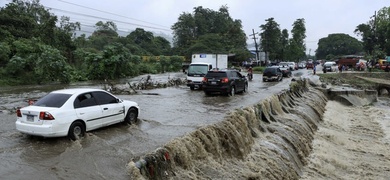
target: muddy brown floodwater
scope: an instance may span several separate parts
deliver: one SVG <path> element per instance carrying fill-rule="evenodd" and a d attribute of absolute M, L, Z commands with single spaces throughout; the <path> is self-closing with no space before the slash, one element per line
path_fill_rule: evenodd
<path fill-rule="evenodd" d="M 181 86 L 141 91 L 134 95 L 117 95 L 123 99 L 134 100 L 141 105 L 140 123 L 129 125 L 119 124 L 90 132 L 81 140 L 71 141 L 67 138 L 41 138 L 24 135 L 15 130 L 15 107 L 27 106 L 26 99 L 38 98 L 55 89 L 78 87 L 91 87 L 102 88 L 102 84 L 95 82 L 76 83 L 67 86 L 55 85 L 0 88 L 0 179 L 7 179 L 387 179 L 390 175 L 390 145 L 390 116 L 388 109 L 390 102 L 388 98 L 381 97 L 377 103 L 361 106 L 346 106 L 336 101 L 328 100 L 323 92 L 307 83 L 302 84 L 296 92 L 285 91 L 291 83 L 291 78 L 286 78 L 281 82 L 261 83 L 261 75 L 255 74 L 254 80 L 249 83 L 249 92 L 232 97 L 218 96 L 205 96 L 202 91 L 192 91 L 185 86 Z M 306 77 L 314 81 L 319 78 L 311 75 L 311 71 L 303 69 L 294 72 L 295 77 Z M 184 77 L 179 73 L 154 75 L 151 78 L 162 82 L 169 77 Z M 133 79 L 125 79 L 118 82 L 138 81 L 144 77 L 138 77 Z"/>
<path fill-rule="evenodd" d="M 390 103 L 390 98 L 381 97 L 377 102 L 370 106 L 352 107 L 345 106 L 335 101 L 328 102 L 324 116 L 324 120 L 314 138 L 313 147 L 313 152 L 309 157 L 308 165 L 305 167 L 302 179 L 346 179 L 350 180 L 359 179 L 367 179 L 384 180 L 390 178 L 390 113 L 389 109 Z"/>
<path fill-rule="evenodd" d="M 287 88 L 292 78 L 286 78 L 281 82 L 261 83 L 261 75 L 255 74 L 254 79 L 249 85 L 249 92 L 232 97 L 218 96 L 205 96 L 202 91 L 191 91 L 185 86 L 174 87 L 142 91 L 138 92 L 150 93 L 159 95 L 145 95 L 141 93 L 134 95 L 117 95 L 121 98 L 135 101 L 139 103 L 141 108 L 140 120 L 138 124 L 129 126 L 120 124 L 87 133 L 86 137 L 78 141 L 71 141 L 66 138 L 42 138 L 24 135 L 15 130 L 15 108 L 28 105 L 26 100 L 40 98 L 50 91 L 58 89 L 80 87 L 91 87 L 100 88 L 104 86 L 98 82 L 90 82 L 78 83 L 65 86 L 61 85 L 1 87 L 0 93 L 0 179 L 127 179 L 132 179 L 128 172 L 126 165 L 133 159 L 137 159 L 163 145 L 174 138 L 182 136 L 201 127 L 219 122 L 230 112 L 238 108 L 243 108 L 253 104 L 268 96 Z M 153 80 L 163 81 L 170 77 L 184 77 L 179 73 L 152 75 Z M 144 77 L 139 77 L 122 82 L 136 81 Z M 306 72 L 302 70 L 295 72 L 298 76 Z"/>

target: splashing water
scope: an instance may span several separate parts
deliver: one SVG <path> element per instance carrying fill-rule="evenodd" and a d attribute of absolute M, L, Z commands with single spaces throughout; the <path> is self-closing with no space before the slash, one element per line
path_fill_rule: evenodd
<path fill-rule="evenodd" d="M 200 128 L 182 137 L 174 139 L 161 148 L 147 155 L 141 159 L 144 163 L 136 162 L 130 162 L 128 166 L 129 171 L 133 177 L 150 179 L 297 179 L 301 176 L 303 166 L 307 164 L 306 159 L 312 149 L 312 143 L 314 134 L 325 110 L 327 99 L 322 92 L 312 87 L 305 81 L 299 81 L 300 87 L 290 91 L 285 91 L 270 97 L 252 106 L 236 110 L 227 115 L 224 120 L 219 123 Z M 139 173 L 134 169 L 139 168 Z"/>

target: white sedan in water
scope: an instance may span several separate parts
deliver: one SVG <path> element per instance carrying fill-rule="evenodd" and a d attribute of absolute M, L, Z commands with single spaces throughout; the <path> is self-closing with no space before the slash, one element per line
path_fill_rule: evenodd
<path fill-rule="evenodd" d="M 136 102 L 120 99 L 108 92 L 100 89 L 90 89 L 82 88 L 80 89 L 68 89 L 53 91 L 40 99 L 32 105 L 18 109 L 17 112 L 16 129 L 23 133 L 31 135 L 47 137 L 55 137 L 68 136 L 70 139 L 75 140 L 85 135 L 85 132 L 106 126 L 121 122 L 126 122 L 130 124 L 136 122 L 139 114 L 139 106 Z"/>

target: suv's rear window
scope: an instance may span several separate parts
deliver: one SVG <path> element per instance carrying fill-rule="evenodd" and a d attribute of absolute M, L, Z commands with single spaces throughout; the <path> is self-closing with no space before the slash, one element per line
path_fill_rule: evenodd
<path fill-rule="evenodd" d="M 51 93 L 43 97 L 36 102 L 35 101 L 34 106 L 50 107 L 54 107 L 58 108 L 60 107 L 70 98 L 71 94 L 63 94 L 55 93 Z"/>
<path fill-rule="evenodd" d="M 276 68 L 266 68 L 264 71 L 264 73 L 271 72 L 273 73 L 276 72 Z"/>
<path fill-rule="evenodd" d="M 206 76 L 207 78 L 214 77 L 214 78 L 217 77 L 227 77 L 227 76 L 226 72 L 208 72 Z"/>

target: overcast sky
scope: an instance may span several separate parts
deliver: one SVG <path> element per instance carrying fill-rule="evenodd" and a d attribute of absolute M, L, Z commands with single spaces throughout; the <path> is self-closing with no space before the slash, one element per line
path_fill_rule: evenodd
<path fill-rule="evenodd" d="M 92 26 L 99 20 L 105 21 L 112 20 L 117 24 L 119 30 L 124 31 L 131 31 L 138 27 L 143 28 L 148 31 L 152 31 L 167 34 L 172 34 L 170 28 L 178 19 L 183 12 L 192 13 L 194 7 L 200 6 L 217 11 L 223 5 L 227 5 L 231 17 L 242 21 L 243 28 L 248 38 L 248 43 L 253 43 L 253 38 L 251 41 L 252 28 L 256 32 L 260 32 L 259 26 L 265 23 L 266 19 L 273 17 L 280 26 L 281 29 L 291 30 L 293 22 L 297 19 L 304 18 L 306 23 L 306 39 L 307 53 L 313 54 L 317 47 L 318 40 L 333 33 L 343 33 L 348 34 L 359 39 L 353 32 L 357 25 L 368 22 L 370 18 L 377 11 L 384 7 L 390 6 L 390 0 L 42 0 L 39 2 L 46 7 L 51 9 L 51 12 L 59 16 L 65 15 L 71 17 L 71 21 L 78 21 L 85 27 Z M 2 6 L 12 1 L 8 0 L 0 0 L 0 6 Z"/>

